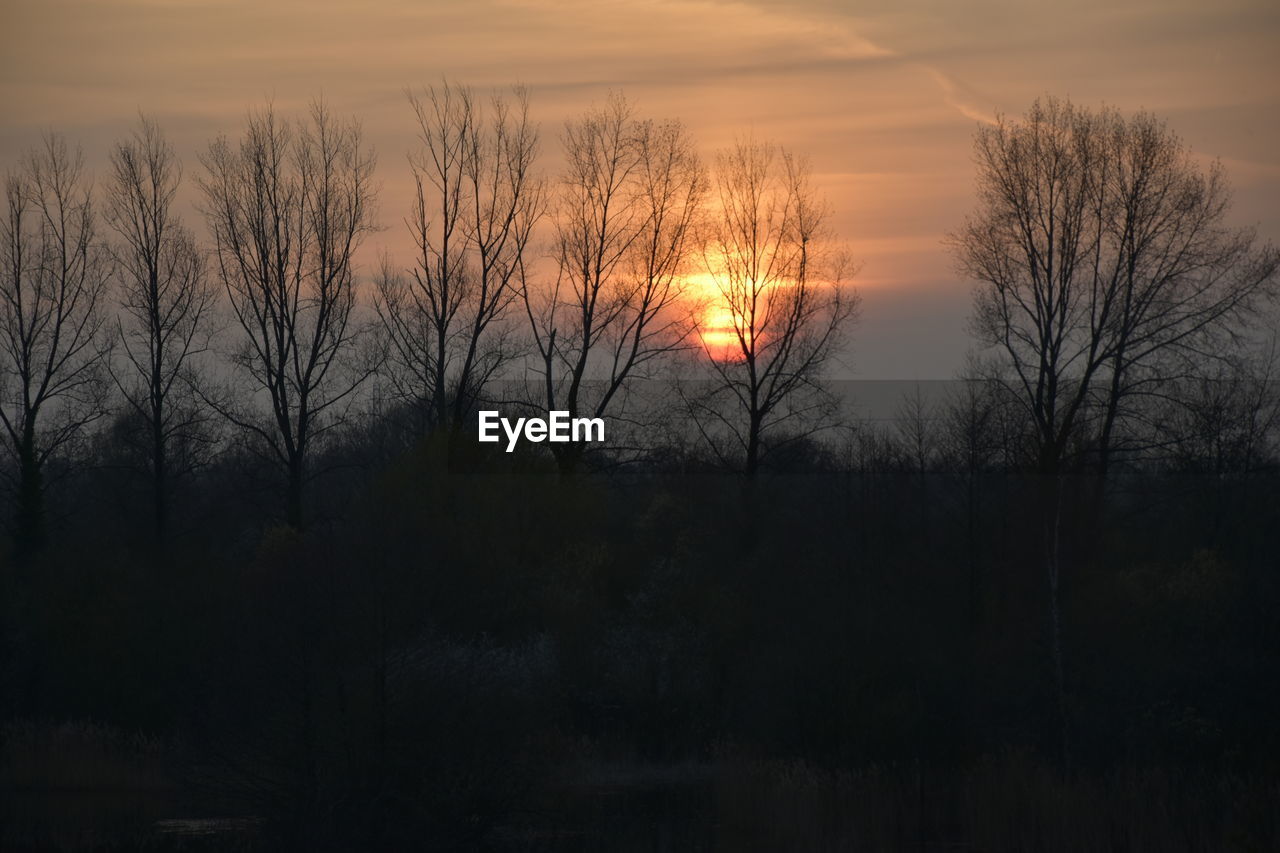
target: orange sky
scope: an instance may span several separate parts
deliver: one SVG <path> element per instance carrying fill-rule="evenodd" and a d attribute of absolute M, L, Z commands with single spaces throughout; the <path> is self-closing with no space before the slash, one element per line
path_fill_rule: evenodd
<path fill-rule="evenodd" d="M 220 131 L 237 132 L 244 110 L 270 96 L 287 112 L 322 92 L 336 111 L 359 114 L 380 156 L 383 231 L 374 242 L 399 248 L 408 187 L 404 154 L 412 143 L 411 116 L 401 89 L 448 76 L 480 88 L 525 82 L 543 128 L 546 169 L 554 171 L 561 121 L 620 87 L 649 116 L 683 118 L 708 154 L 746 130 L 808 154 L 835 214 L 835 225 L 864 264 L 858 280 L 864 303 L 849 362 L 862 378 L 942 378 L 952 375 L 967 347 L 968 285 L 956 280 L 941 240 L 971 206 L 970 138 L 975 124 L 1000 111 L 1020 113 L 1037 94 L 1054 93 L 1085 103 L 1149 108 L 1161 114 L 1199 153 L 1222 158 L 1237 190 L 1234 220 L 1280 240 L 1280 4 L 1275 0 L 1034 2 L 917 0 L 716 2 L 712 0 L 475 0 L 471 2 L 287 0 L 0 0 L 0 164 L 7 166 L 47 127 L 64 131 L 83 145 L 91 168 L 101 171 L 109 141 L 125 132 L 139 108 L 160 120 L 193 172 L 196 152 Z"/>

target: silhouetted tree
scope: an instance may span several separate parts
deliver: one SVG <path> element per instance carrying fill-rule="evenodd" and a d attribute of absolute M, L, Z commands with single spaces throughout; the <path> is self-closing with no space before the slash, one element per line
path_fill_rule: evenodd
<path fill-rule="evenodd" d="M 960 480 L 962 513 L 965 532 L 964 546 L 967 572 L 970 621 L 976 622 L 980 613 L 982 593 L 981 552 L 983 538 L 978 534 L 985 501 L 983 483 L 986 475 L 1003 464 L 1004 431 L 1001 416 L 1003 409 L 1000 386 L 984 379 L 974 364 L 950 387 L 951 391 L 942 405 L 940 432 L 940 452 L 943 466 Z"/>
<path fill-rule="evenodd" d="M 1175 471 L 1191 475 L 1206 499 L 1201 526 L 1209 543 L 1219 546 L 1242 517 L 1248 517 L 1247 508 L 1241 505 L 1245 484 L 1275 465 L 1277 443 L 1280 439 L 1280 392 L 1275 381 L 1280 364 L 1280 352 L 1275 335 L 1263 352 L 1210 361 L 1199 374 L 1170 384 L 1154 414 L 1151 443 L 1167 451 L 1166 459 Z"/>
<path fill-rule="evenodd" d="M 224 136 L 212 143 L 202 158 L 206 172 L 199 182 L 204 195 L 204 208 L 215 242 L 218 273 L 225 286 L 235 320 L 245 334 L 232 360 L 257 395 L 266 396 L 266 412 L 251 399 L 208 397 L 217 410 L 246 433 L 261 440 L 268 458 L 283 470 L 287 487 L 285 518 L 294 528 L 302 525 L 304 486 L 312 475 L 307 466 L 314 444 L 340 421 L 354 393 L 374 370 L 358 357 L 359 329 L 352 318 L 355 304 L 354 253 L 374 225 L 373 154 L 364 147 L 358 122 L 335 119 L 321 102 L 312 103 L 308 120 L 296 124 L 279 118 L 270 106 L 249 116 L 245 135 L 236 147 Z"/>
<path fill-rule="evenodd" d="M 975 141 L 980 208 L 950 240 L 962 271 L 981 284 L 975 296 L 974 332 L 983 344 L 999 350 L 1011 384 L 1034 427 L 1033 453 L 1038 471 L 1052 476 L 1061 470 L 1074 440 L 1091 425 L 1104 468 L 1127 401 L 1143 389 L 1185 373 L 1185 358 L 1214 358 L 1260 296 L 1273 287 L 1280 256 L 1271 246 L 1257 248 L 1254 231 L 1226 226 L 1230 195 L 1220 165 L 1201 170 L 1186 145 L 1148 113 L 1126 118 L 1110 108 L 1095 112 L 1052 98 L 1037 101 L 1020 122 L 1002 118 L 996 126 L 980 128 Z"/>
<path fill-rule="evenodd" d="M 716 174 L 719 207 L 705 259 L 716 292 L 700 329 L 712 392 L 690 398 L 695 422 L 715 454 L 726 464 L 740 456 L 739 465 L 749 478 L 758 473 L 766 437 L 785 434 L 793 439 L 805 437 L 827 424 L 835 402 L 822 383 L 823 371 L 842 343 L 842 335 L 857 311 L 857 297 L 846 281 L 854 271 L 846 254 L 834 244 L 826 208 L 813 189 L 806 162 L 772 144 L 745 140 L 718 154 Z M 709 335 L 708 323 L 716 322 L 715 337 Z"/>
<path fill-rule="evenodd" d="M 934 402 L 926 399 L 918 381 L 910 393 L 902 395 L 896 414 L 897 432 L 911 469 L 921 478 L 934 466 L 939 451 L 938 428 L 936 424 L 938 417 Z"/>
<path fill-rule="evenodd" d="M 183 170 L 158 124 L 144 117 L 131 137 L 112 148 L 105 218 L 118 237 L 113 250 L 121 288 L 118 334 L 126 362 L 112 375 L 127 404 L 146 427 L 145 453 L 152 492 L 155 535 L 163 540 L 169 515 L 168 496 L 171 479 L 193 461 L 183 453 L 201 440 L 202 412 L 191 386 L 196 381 L 194 360 L 207 350 L 210 332 L 208 322 L 215 296 L 207 280 L 205 257 L 173 209 Z"/>
<path fill-rule="evenodd" d="M 1273 283 L 1279 258 L 1270 246 L 1257 251 L 1253 232 L 1224 225 L 1230 198 L 1220 166 L 1202 172 L 1182 142 L 1150 114 L 1126 118 L 1110 108 L 1094 112 L 1051 97 L 1035 102 L 1022 121 L 1004 119 L 976 133 L 979 208 L 951 240 L 962 271 L 980 284 L 975 296 L 974 331 L 982 343 L 998 351 L 1005 382 L 1032 424 L 1032 456 L 1042 481 L 1044 543 L 1055 676 L 1062 727 L 1063 762 L 1069 760 L 1060 606 L 1062 474 L 1072 449 L 1095 437 L 1104 472 L 1118 420 L 1131 396 L 1178 373 L 1182 356 L 1212 357 L 1217 343 Z"/>
<path fill-rule="evenodd" d="M 1280 421 L 1280 390 L 1277 386 L 1277 373 L 1280 369 L 1280 341 L 1274 338 L 1266 351 L 1251 357 L 1237 357 L 1227 361 L 1214 361 L 1211 369 L 1179 383 L 1183 388 L 1171 393 L 1165 407 L 1170 413 L 1162 423 L 1161 443 L 1170 445 L 1176 466 L 1208 474 L 1215 480 L 1253 475 L 1274 458 L 1273 444 Z"/>
<path fill-rule="evenodd" d="M 448 83 L 408 94 L 418 125 L 421 150 L 409 157 L 416 190 L 414 205 L 407 221 L 417 253 L 407 278 L 386 261 L 378 279 L 375 305 L 386 336 L 390 382 L 399 396 L 427 415 L 427 424 L 458 430 L 491 380 L 516 353 L 505 314 L 520 292 L 516 284 L 524 269 L 526 248 L 545 204 L 543 184 L 533 171 L 538 149 L 538 129 L 529 119 L 527 92 L 517 87 L 510 102 L 497 94 L 490 101 L 487 116 L 469 88 Z"/>
<path fill-rule="evenodd" d="M 683 348 L 690 328 L 683 303 L 690 260 L 697 247 L 698 225 L 707 188 L 705 173 L 685 128 L 679 122 L 638 120 L 622 95 L 612 95 L 605 106 L 567 124 L 563 139 L 567 163 L 557 199 L 554 250 L 556 277 L 548 290 L 525 283 L 522 293 L 537 354 L 540 396 L 549 410 L 566 410 L 573 416 L 603 417 L 616 409 L 630 382 L 653 374 L 662 357 Z M 552 444 L 561 472 L 575 470 L 584 450 L 582 443 Z"/>
<path fill-rule="evenodd" d="M 98 240 L 91 182 L 84 176 L 82 152 L 69 149 L 64 138 L 49 133 L 5 179 L 6 216 L 0 227 L 4 265 L 0 281 L 0 418 L 5 430 L 5 446 L 17 468 L 12 483 L 16 492 L 15 544 L 19 556 L 29 555 L 45 542 L 44 473 L 48 460 L 82 435 L 85 428 L 104 414 L 104 363 L 110 344 L 103 332 L 102 303 L 112 269 L 110 259 Z"/>
<path fill-rule="evenodd" d="M 935 532 L 933 528 L 933 511 L 934 497 L 930 492 L 929 476 L 937 464 L 940 449 L 938 432 L 936 404 L 925 397 L 918 381 L 910 392 L 901 396 L 896 415 L 896 436 L 906 468 L 912 472 L 916 485 L 914 501 L 919 531 L 917 542 L 927 548 Z"/>

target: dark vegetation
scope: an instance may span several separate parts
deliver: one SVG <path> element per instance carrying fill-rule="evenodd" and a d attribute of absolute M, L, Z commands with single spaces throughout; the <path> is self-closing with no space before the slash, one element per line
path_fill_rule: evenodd
<path fill-rule="evenodd" d="M 361 329 L 348 250 L 369 226 L 359 131 L 317 107 L 303 130 L 258 113 L 242 146 L 215 142 L 202 180 L 218 250 L 206 258 L 183 229 L 166 239 L 117 200 L 114 219 L 151 252 L 111 266 L 99 240 L 10 228 L 7 247 L 37 246 L 38 263 L 9 265 L 6 294 L 33 287 L 50 305 L 72 290 L 85 301 L 51 313 L 85 341 L 50 371 L 22 355 L 31 301 L 7 308 L 6 389 L 12 540 L 0 576 L 0 845 L 7 849 L 588 850 L 1265 850 L 1280 845 L 1280 411 L 1269 363 L 1255 345 L 1275 276 L 1275 252 L 1224 226 L 1217 171 L 1199 183 L 1162 125 L 1051 103 L 979 137 L 986 177 L 979 215 L 954 240 L 980 291 L 976 333 L 989 350 L 963 380 L 908 389 L 894 418 L 857 419 L 848 407 L 873 385 L 823 383 L 820 369 L 853 306 L 791 287 L 781 333 L 756 311 L 748 269 L 728 275 L 740 357 L 707 362 L 690 328 L 669 317 L 681 264 L 652 250 L 672 241 L 642 212 L 573 243 L 596 220 L 587 205 L 559 225 L 558 264 L 636 234 L 649 253 L 613 259 L 622 286 L 588 264 L 561 308 L 536 302 L 519 261 L 533 211 L 473 167 L 492 155 L 509 186 L 526 186 L 532 151 L 520 105 L 486 138 L 469 102 L 413 96 L 425 137 L 480 140 L 460 176 L 414 161 L 424 207 L 434 179 L 510 211 L 515 244 L 472 265 L 484 229 L 454 209 L 462 250 L 440 247 L 423 206 L 414 221 L 422 260 L 407 279 L 385 265 L 377 310 L 399 343 Z M 556 399 L 611 418 L 612 443 L 558 454 L 524 443 L 513 454 L 472 440 L 477 402 Z M 568 135 L 585 171 L 598 138 L 637 174 L 704 181 L 678 126 L 636 123 L 616 100 Z M 703 191 L 670 194 L 591 174 L 576 189 L 601 180 L 643 212 L 674 203 L 684 230 Z M 244 332 L 222 366 L 200 360 L 216 347 L 206 275 L 235 306 L 227 326 Z M 755 358 L 781 394 L 735 433 L 732 389 L 753 387 Z M 804 279 L 817 225 L 779 222 L 793 281 Z M 102 346 L 108 282 L 130 294 L 116 341 L 132 342 L 128 360 Z M 1067 271 L 1038 252 L 1062 236 L 1009 227 L 1022 216 L 1074 228 Z M 286 247 L 250 198 L 296 198 L 283 230 L 312 235 Z M 1148 162 L 1165 188 L 1143 202 L 1145 181 L 1107 175 L 1100 164 Z M 741 146 L 726 180 L 769 171 L 768 146 Z M 134 149 L 118 149 L 122 187 L 132 152 L 165 158 L 155 125 L 145 124 Z M 592 385 L 589 349 L 633 360 Z M 28 184 L 10 180 L 10 205 L 57 207 Z M 73 159 L 51 139 L 43 162 L 75 185 Z M 780 198 L 806 197 L 799 164 L 787 156 Z M 650 385 L 659 364 L 686 371 L 677 390 Z M 533 397 L 509 376 L 543 360 Z M 610 334 L 571 326 L 590 303 Z M 1028 212 L 1053 186 L 1074 202 Z M 797 336 L 786 358 L 770 352 L 771 334 Z M 88 390 L 107 363 L 118 394 Z M 519 321 L 541 341 L 520 355 Z M 22 396 L 45 369 L 45 397 Z M 1147 219 L 1168 198 L 1179 217 Z M 1201 261 L 1173 269 L 1179 246 Z M 280 191 L 256 195 L 266 173 Z"/>
<path fill-rule="evenodd" d="M 815 448 L 744 495 L 736 476 L 698 473 L 692 459 L 619 475 L 560 478 L 541 457 L 493 453 L 449 465 L 441 442 L 426 440 L 326 491 L 326 519 L 302 533 L 263 521 L 269 502 L 242 484 L 244 460 L 227 453 L 183 502 L 182 533 L 157 551 L 143 490 L 107 468 L 75 485 L 76 525 L 32 562 L 6 571 L 5 717 L 25 721 L 91 720 L 85 748 L 57 749 L 55 725 L 30 722 L 6 730 L 6 784 L 44 786 L 173 786 L 221 814 L 263 816 L 272 846 L 285 837 L 308 849 L 408 848 L 424 839 L 536 849 L 621 848 L 651 820 L 675 821 L 692 847 L 736 847 L 760 828 L 809 850 L 960 842 L 976 849 L 1217 848 L 1264 849 L 1275 840 L 1277 672 L 1276 563 L 1280 484 L 1275 463 L 1211 473 L 1171 464 L 1127 473 L 1098 513 L 1089 476 L 1066 480 L 1064 618 L 1068 718 L 1075 760 L 1068 776 L 1057 766 L 1057 714 L 1033 495 L 1037 481 L 996 465 L 969 474 L 940 459 L 921 471 L 889 435 L 857 442 L 853 465 Z"/>

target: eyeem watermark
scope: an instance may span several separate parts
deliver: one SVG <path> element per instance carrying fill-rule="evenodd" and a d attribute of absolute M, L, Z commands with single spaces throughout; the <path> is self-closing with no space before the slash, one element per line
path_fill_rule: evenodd
<path fill-rule="evenodd" d="M 503 417 L 496 410 L 483 410 L 478 412 L 478 438 L 479 442 L 496 443 L 500 441 L 499 426 L 505 434 L 507 441 L 506 452 L 511 453 L 521 438 L 534 443 L 545 441 L 562 443 L 583 441 L 588 442 L 600 442 L 604 440 L 604 420 L 600 418 L 571 417 L 568 411 L 549 411 L 546 419 L 538 417 L 518 418 L 513 421 Z"/>

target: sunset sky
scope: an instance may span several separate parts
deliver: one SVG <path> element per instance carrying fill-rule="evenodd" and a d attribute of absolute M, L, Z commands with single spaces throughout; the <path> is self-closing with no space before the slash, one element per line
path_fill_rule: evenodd
<path fill-rule="evenodd" d="M 562 121 L 621 88 L 646 116 L 682 118 L 708 154 L 748 131 L 808 155 L 833 210 L 835 226 L 864 264 L 858 283 L 865 303 L 851 353 L 852 374 L 862 378 L 944 378 L 953 374 L 968 348 L 969 286 L 957 278 L 941 241 L 972 205 L 971 135 L 998 111 L 1018 114 L 1040 93 L 1067 96 L 1081 104 L 1153 109 L 1206 158 L 1221 157 L 1237 191 L 1233 220 L 1280 240 L 1280 4 L 1276 0 L 1035 2 L 911 0 L 714 2 L 710 0 L 477 0 L 473 2 L 265 0 L 0 0 L 0 164 L 7 166 L 48 127 L 81 142 L 91 168 L 101 173 L 110 141 L 126 132 L 140 109 L 160 120 L 193 174 L 196 154 L 218 132 L 238 133 L 245 110 L 271 96 L 279 109 L 290 112 L 321 92 L 337 112 L 359 115 L 378 154 L 383 231 L 372 244 L 401 248 L 409 182 L 404 156 L 414 137 L 403 88 L 448 77 L 480 88 L 526 83 L 543 130 L 544 168 L 554 173 Z"/>

